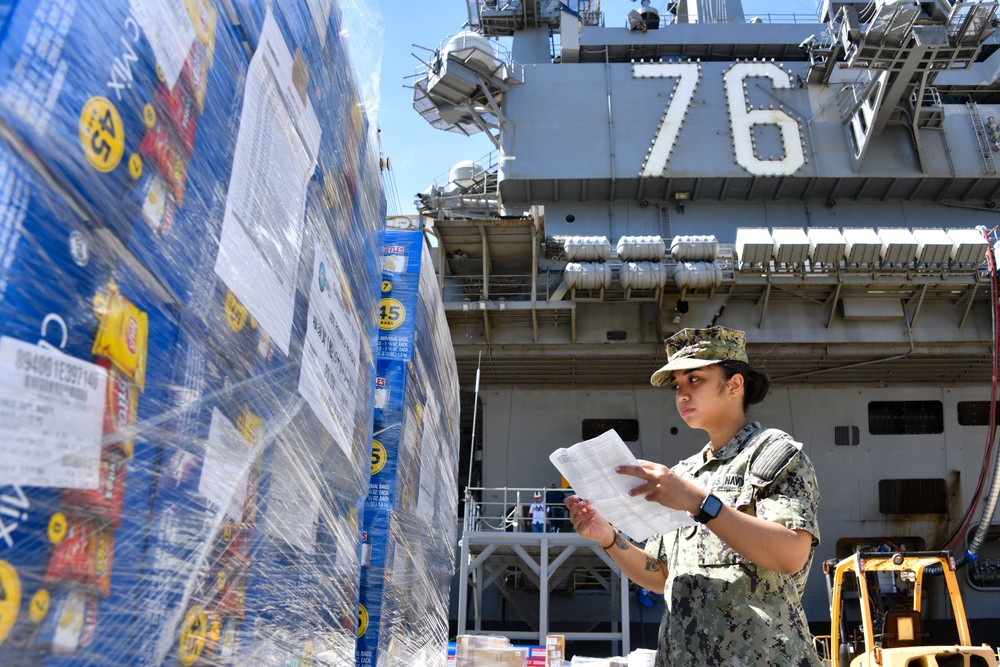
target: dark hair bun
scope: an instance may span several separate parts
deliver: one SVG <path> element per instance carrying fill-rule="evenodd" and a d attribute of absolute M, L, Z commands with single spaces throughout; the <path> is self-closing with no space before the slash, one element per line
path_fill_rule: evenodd
<path fill-rule="evenodd" d="M 744 389 L 745 394 L 744 401 L 744 405 L 752 405 L 760 402 L 765 398 L 769 388 L 769 380 L 767 376 L 760 372 L 751 368 L 748 365 L 748 374 L 744 376 L 745 380 Z"/>
<path fill-rule="evenodd" d="M 727 379 L 737 374 L 742 375 L 744 379 L 744 390 L 743 403 L 744 409 L 750 405 L 761 402 L 766 396 L 769 388 L 769 380 L 765 374 L 752 368 L 748 363 L 736 360 L 723 360 L 718 365 L 722 368 Z"/>

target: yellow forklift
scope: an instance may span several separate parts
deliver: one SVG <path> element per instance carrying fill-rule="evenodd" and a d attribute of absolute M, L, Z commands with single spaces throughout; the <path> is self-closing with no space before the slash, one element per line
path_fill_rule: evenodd
<path fill-rule="evenodd" d="M 861 551 L 839 562 L 832 560 L 824 563 L 831 600 L 831 635 L 817 638 L 818 650 L 830 667 L 998 667 L 996 652 L 987 645 L 973 646 L 955 571 L 955 560 L 949 552 Z M 941 574 L 945 584 L 957 633 L 948 630 L 954 643 L 939 643 L 924 632 L 921 611 L 926 578 Z"/>

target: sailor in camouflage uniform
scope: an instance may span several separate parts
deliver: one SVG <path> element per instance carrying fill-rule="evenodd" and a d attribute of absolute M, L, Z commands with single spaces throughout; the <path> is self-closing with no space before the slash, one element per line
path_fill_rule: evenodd
<path fill-rule="evenodd" d="M 812 464 L 792 437 L 777 429 L 764 429 L 744 416 L 747 406 L 765 398 L 768 379 L 747 364 L 744 333 L 722 327 L 683 330 L 667 340 L 668 363 L 650 378 L 653 385 L 674 387 L 678 412 L 689 426 L 707 431 L 712 439 L 702 451 L 671 468 L 645 461 L 618 469 L 619 473 L 633 475 L 644 482 L 630 492 L 666 506 L 691 512 L 699 524 L 649 539 L 642 551 L 614 529 L 589 502 L 576 496 L 566 499 L 573 525 L 580 534 L 599 543 L 631 579 L 646 588 L 664 591 L 666 609 L 660 629 L 655 667 L 694 666 L 758 667 L 775 666 L 818 667 L 821 663 L 814 648 L 800 600 L 819 536 L 817 513 L 820 496 Z"/>

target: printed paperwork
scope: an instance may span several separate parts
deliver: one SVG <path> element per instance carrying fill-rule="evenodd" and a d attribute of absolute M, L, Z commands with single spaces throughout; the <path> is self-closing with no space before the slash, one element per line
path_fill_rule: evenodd
<path fill-rule="evenodd" d="M 592 439 L 578 443 L 568 448 L 560 448 L 550 455 L 551 462 L 570 483 L 578 496 L 588 500 L 610 523 L 636 541 L 643 541 L 655 534 L 665 534 L 683 526 L 694 525 L 694 520 L 684 511 L 671 509 L 657 503 L 646 501 L 644 496 L 629 497 L 628 491 L 642 483 L 637 477 L 615 473 L 615 467 L 626 465 L 639 465 L 637 460 L 616 432 L 612 429 Z"/>

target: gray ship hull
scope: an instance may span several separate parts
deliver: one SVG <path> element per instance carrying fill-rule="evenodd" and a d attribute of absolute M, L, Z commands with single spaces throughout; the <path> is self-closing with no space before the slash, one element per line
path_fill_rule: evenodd
<path fill-rule="evenodd" d="M 465 398 L 465 455 L 458 474 L 482 503 L 499 502 L 509 488 L 542 488 L 558 478 L 547 454 L 611 423 L 635 432 L 627 443 L 637 457 L 673 464 L 705 444 L 677 416 L 670 393 L 649 387 L 649 374 L 665 362 L 662 340 L 681 328 L 722 325 L 747 331 L 750 361 L 771 376 L 772 391 L 750 417 L 795 435 L 816 466 L 823 498 L 820 510 L 822 541 L 803 601 L 808 616 L 818 627 L 829 622 L 829 600 L 819 564 L 868 547 L 968 549 L 981 519 L 981 501 L 994 474 L 989 417 L 996 351 L 992 254 L 1000 193 L 996 159 L 1000 152 L 1000 43 L 994 30 L 996 3 L 825 3 L 814 22 L 779 24 L 746 22 L 738 3 L 677 3 L 663 21 L 605 28 L 595 3 L 580 1 L 560 10 L 542 2 L 516 3 L 519 11 L 471 0 L 470 25 L 481 34 L 442 48 L 416 85 L 415 106 L 429 121 L 445 130 L 488 133 L 498 150 L 488 163 L 456 166 L 451 182 L 431 187 L 417 200 L 432 242 Z M 976 627 L 1000 627 L 1000 530 L 994 518 L 974 565 L 962 570 L 964 605 Z M 486 590 L 476 606 L 477 621 L 501 630 L 509 621 L 502 591 Z M 948 603 L 933 586 L 924 605 L 929 619 L 948 617 Z M 559 628 L 555 605 L 548 623 L 524 618 L 532 630 Z M 510 58 L 481 36 L 510 39 Z"/>

